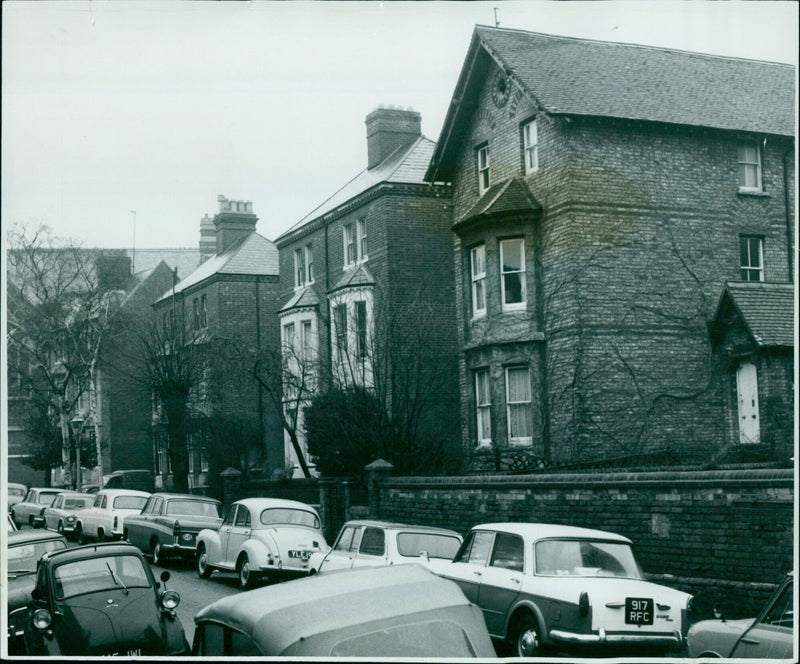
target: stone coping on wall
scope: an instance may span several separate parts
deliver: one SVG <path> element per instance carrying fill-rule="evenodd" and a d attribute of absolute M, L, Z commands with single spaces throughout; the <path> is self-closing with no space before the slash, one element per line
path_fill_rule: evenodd
<path fill-rule="evenodd" d="M 646 579 L 651 582 L 669 586 L 688 587 L 705 587 L 728 590 L 728 589 L 747 590 L 772 593 L 777 588 L 780 582 L 773 583 L 753 582 L 722 579 L 678 576 L 669 574 L 645 573 Z"/>
<path fill-rule="evenodd" d="M 381 488 L 402 488 L 407 487 L 430 488 L 516 488 L 577 487 L 609 488 L 610 485 L 652 487 L 663 486 L 676 487 L 701 487 L 734 485 L 740 488 L 749 486 L 768 487 L 793 487 L 795 480 L 794 468 L 773 469 L 750 469 L 695 471 L 573 473 L 550 474 L 465 476 L 412 477 L 388 477 L 381 480 Z"/>

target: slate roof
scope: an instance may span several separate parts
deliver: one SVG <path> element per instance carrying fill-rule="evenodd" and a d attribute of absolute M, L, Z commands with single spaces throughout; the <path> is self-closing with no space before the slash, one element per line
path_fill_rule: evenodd
<path fill-rule="evenodd" d="M 524 211 L 528 212 L 542 209 L 540 204 L 533 196 L 524 181 L 517 176 L 508 180 L 491 186 L 475 204 L 455 225 L 459 225 L 482 216 L 499 215 Z"/>
<path fill-rule="evenodd" d="M 719 328 L 731 307 L 742 321 L 756 346 L 761 347 L 793 347 L 795 340 L 794 312 L 795 292 L 793 283 L 744 282 L 728 282 L 719 301 L 713 323 Z"/>
<path fill-rule="evenodd" d="M 376 283 L 374 278 L 364 263 L 358 265 L 355 269 L 348 270 L 340 280 L 331 288 L 329 292 L 351 287 L 370 286 Z"/>
<path fill-rule="evenodd" d="M 201 264 L 192 272 L 156 301 L 159 302 L 172 296 L 173 292 L 179 293 L 215 275 L 223 274 L 236 275 L 269 276 L 278 276 L 278 249 L 273 243 L 257 233 L 253 232 L 241 238 L 232 244 L 226 251 L 214 255 Z"/>
<path fill-rule="evenodd" d="M 341 206 L 357 196 L 382 183 L 424 184 L 424 176 L 435 147 L 435 142 L 422 136 L 410 144 L 397 149 L 379 164 L 371 169 L 365 169 L 276 239 L 277 241 Z"/>
<path fill-rule="evenodd" d="M 293 309 L 313 307 L 318 307 L 319 301 L 313 288 L 309 286 L 295 293 L 290 299 L 278 312 L 281 313 Z"/>
<path fill-rule="evenodd" d="M 589 40 L 500 28 L 476 26 L 442 131 L 434 157 L 427 179 L 432 180 L 438 172 L 446 174 L 453 158 L 450 143 L 459 141 L 458 127 L 472 111 L 479 78 L 485 76 L 488 64 L 486 54 L 505 69 L 528 96 L 548 114 L 598 116 L 791 136 L 795 135 L 795 67 L 791 65 L 696 53 L 656 47 Z"/>
<path fill-rule="evenodd" d="M 134 268 L 137 272 L 153 269 L 163 260 L 172 270 L 177 269 L 179 278 L 187 277 L 200 263 L 200 253 L 199 248 L 136 248 L 134 257 L 132 249 L 126 247 L 124 250 L 128 256 L 135 260 Z"/>

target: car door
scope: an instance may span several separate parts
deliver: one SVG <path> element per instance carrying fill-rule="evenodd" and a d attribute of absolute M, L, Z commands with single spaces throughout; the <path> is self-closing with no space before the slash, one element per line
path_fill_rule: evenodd
<path fill-rule="evenodd" d="M 240 548 L 249 537 L 251 530 L 251 517 L 250 510 L 243 505 L 239 505 L 235 520 L 232 525 L 228 534 L 228 539 L 226 553 L 226 560 L 231 564 L 235 564 Z"/>
<path fill-rule="evenodd" d="M 136 546 L 144 552 L 149 545 L 146 533 L 146 521 L 153 509 L 158 497 L 152 496 L 147 501 L 140 514 L 126 517 L 124 523 L 124 527 L 128 532 L 128 539 L 130 543 Z"/>
<path fill-rule="evenodd" d="M 220 562 L 224 565 L 228 565 L 229 561 L 227 555 L 227 549 L 231 531 L 234 525 L 236 514 L 240 506 L 234 503 L 228 511 L 223 522 L 218 531 L 220 550 Z M 243 506 L 241 509 L 245 509 Z"/>
<path fill-rule="evenodd" d="M 44 511 L 44 520 L 45 518 L 44 527 L 47 529 L 56 529 L 58 524 L 59 511 L 61 510 L 64 502 L 64 498 L 63 494 L 59 494 L 54 500 L 50 507 L 46 507 Z"/>
<path fill-rule="evenodd" d="M 493 531 L 479 530 L 473 530 L 468 535 L 452 562 L 444 572 L 444 576 L 453 580 L 459 585 L 469 601 L 477 605 L 481 580 L 489 559 L 495 534 Z"/>
<path fill-rule="evenodd" d="M 747 631 L 740 638 L 729 657 L 736 658 L 763 658 L 778 659 L 791 658 L 793 646 L 794 613 L 793 612 L 792 581 L 788 580 L 772 599 L 767 608 Z"/>
<path fill-rule="evenodd" d="M 495 538 L 488 566 L 483 569 L 477 603 L 483 611 L 488 630 L 492 634 L 502 634 L 505 629 L 505 620 L 510 607 L 520 593 L 523 578 L 524 562 L 524 541 L 522 537 L 514 534 L 499 532 Z"/>
<path fill-rule="evenodd" d="M 319 571 L 328 571 L 346 569 L 352 567 L 363 526 L 351 526 L 345 525 L 342 529 L 334 545 L 325 557 Z"/>
<path fill-rule="evenodd" d="M 360 567 L 379 566 L 387 564 L 387 533 L 383 528 L 374 526 L 368 526 L 364 528 L 356 554 L 353 559 L 352 567 Z"/>

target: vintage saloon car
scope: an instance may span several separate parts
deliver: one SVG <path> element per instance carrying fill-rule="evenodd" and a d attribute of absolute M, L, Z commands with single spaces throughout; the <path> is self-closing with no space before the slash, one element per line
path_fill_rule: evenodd
<path fill-rule="evenodd" d="M 92 506 L 94 499 L 94 495 L 75 492 L 62 492 L 57 495 L 50 506 L 43 507 L 39 515 L 34 518 L 33 523 L 34 527 L 43 527 L 50 530 L 55 530 L 62 534 L 71 534 L 71 528 L 66 531 L 64 527 L 66 523 L 74 524 L 76 522 L 75 511 Z"/>
<path fill-rule="evenodd" d="M 10 511 L 12 507 L 23 500 L 27 493 L 28 489 L 24 484 L 9 482 L 7 486 L 7 503 L 9 511 Z"/>
<path fill-rule="evenodd" d="M 232 656 L 299 658 L 341 657 L 346 661 L 359 657 L 372 661 L 386 657 L 435 659 L 480 658 L 485 661 L 496 656 L 479 609 L 468 602 L 457 586 L 418 565 L 401 565 L 347 570 L 315 576 L 225 597 L 200 610 L 195 617 L 193 655 L 217 658 Z"/>
<path fill-rule="evenodd" d="M 318 572 L 360 567 L 412 563 L 417 563 L 439 572 L 452 560 L 459 548 L 463 539 L 459 533 L 451 530 L 426 526 L 367 520 L 352 520 L 343 525 L 332 548 L 326 553 L 314 553 L 309 561 L 312 572 Z"/>
<path fill-rule="evenodd" d="M 25 524 L 33 526 L 34 518 L 40 514 L 42 508 L 51 505 L 57 495 L 63 491 L 63 489 L 55 488 L 31 488 L 23 500 L 15 504 L 11 510 L 11 514 L 12 518 L 18 526 Z"/>
<path fill-rule="evenodd" d="M 151 494 L 137 490 L 117 489 L 106 489 L 95 494 L 92 506 L 78 512 L 75 527 L 75 534 L 79 543 L 84 543 L 89 539 L 96 539 L 101 541 L 107 538 L 120 540 L 123 536 L 123 523 L 125 516 L 140 513 Z"/>
<path fill-rule="evenodd" d="M 791 659 L 793 655 L 794 629 L 793 588 L 794 574 L 790 572 L 784 579 L 757 618 L 733 620 L 720 619 L 700 621 L 691 626 L 687 635 L 687 643 L 688 655 L 693 658 L 725 658 L 748 659 L 752 658 Z"/>
<path fill-rule="evenodd" d="M 26 607 L 11 613 L 15 625 L 23 624 L 26 654 L 34 656 L 100 656 L 104 655 L 155 656 L 188 654 L 188 645 L 183 628 L 174 610 L 181 600 L 175 590 L 161 590 L 139 549 L 125 543 L 104 543 L 84 546 L 46 553 L 39 562 L 32 598 Z M 160 578 L 164 585 L 170 576 L 165 570 Z"/>
<path fill-rule="evenodd" d="M 123 538 L 139 548 L 144 552 L 151 555 L 155 564 L 163 565 L 166 559 L 175 556 L 194 559 L 196 551 L 196 537 L 200 530 L 207 528 L 216 530 L 221 524 L 222 505 L 218 500 L 197 495 L 162 493 L 155 493 L 150 496 L 140 514 L 125 516 L 123 527 Z"/>
<path fill-rule="evenodd" d="M 688 623 L 691 595 L 645 581 L 627 538 L 609 532 L 565 526 L 534 523 L 493 523 L 476 526 L 470 531 L 458 553 L 442 575 L 457 582 L 467 597 L 482 609 L 490 634 L 511 646 L 515 656 L 540 656 L 552 648 L 562 651 L 585 652 L 588 646 L 592 653 L 661 654 L 676 652 L 682 648 Z"/>
<path fill-rule="evenodd" d="M 296 501 L 270 498 L 247 498 L 233 503 L 218 530 L 207 529 L 200 531 L 197 537 L 196 561 L 198 576 L 208 578 L 215 569 L 237 571 L 240 588 L 250 588 L 262 577 L 277 579 L 308 575 L 310 571 L 309 559 L 313 553 L 329 550 L 321 529 L 320 517 L 314 508 Z"/>

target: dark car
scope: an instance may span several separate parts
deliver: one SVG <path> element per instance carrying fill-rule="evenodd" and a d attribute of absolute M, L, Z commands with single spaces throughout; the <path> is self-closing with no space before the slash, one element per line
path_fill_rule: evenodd
<path fill-rule="evenodd" d="M 103 543 L 50 552 L 43 555 L 39 562 L 31 600 L 27 606 L 9 615 L 16 625 L 23 625 L 26 654 L 34 656 L 100 656 L 104 655 L 147 656 L 182 655 L 188 654 L 188 645 L 182 625 L 174 610 L 181 600 L 177 591 L 161 589 L 144 557 L 137 548 L 125 543 Z M 170 573 L 165 571 L 160 577 L 165 585 Z"/>
<path fill-rule="evenodd" d="M 372 660 L 380 657 L 423 658 L 495 658 L 495 652 L 479 609 L 468 601 L 454 583 L 438 577 L 420 565 L 408 564 L 336 571 L 225 597 L 202 609 L 195 617 L 193 655 L 218 658 L 226 656 L 324 657 L 365 658 Z"/>
<path fill-rule="evenodd" d="M 218 500 L 202 496 L 183 494 L 157 493 L 150 496 L 140 514 L 125 516 L 123 528 L 123 538 L 152 556 L 153 562 L 162 566 L 166 558 L 175 557 L 194 559 L 197 535 L 203 528 L 218 529 L 222 522 L 222 504 Z"/>
<path fill-rule="evenodd" d="M 13 611 L 27 606 L 31 599 L 31 592 L 34 587 L 37 564 L 42 555 L 50 551 L 65 549 L 68 544 L 63 536 L 50 532 L 23 530 L 9 533 L 5 555 L 8 566 L 8 611 L 10 616 Z M 9 650 L 10 654 L 24 654 L 24 620 L 19 624 L 9 620 Z"/>

